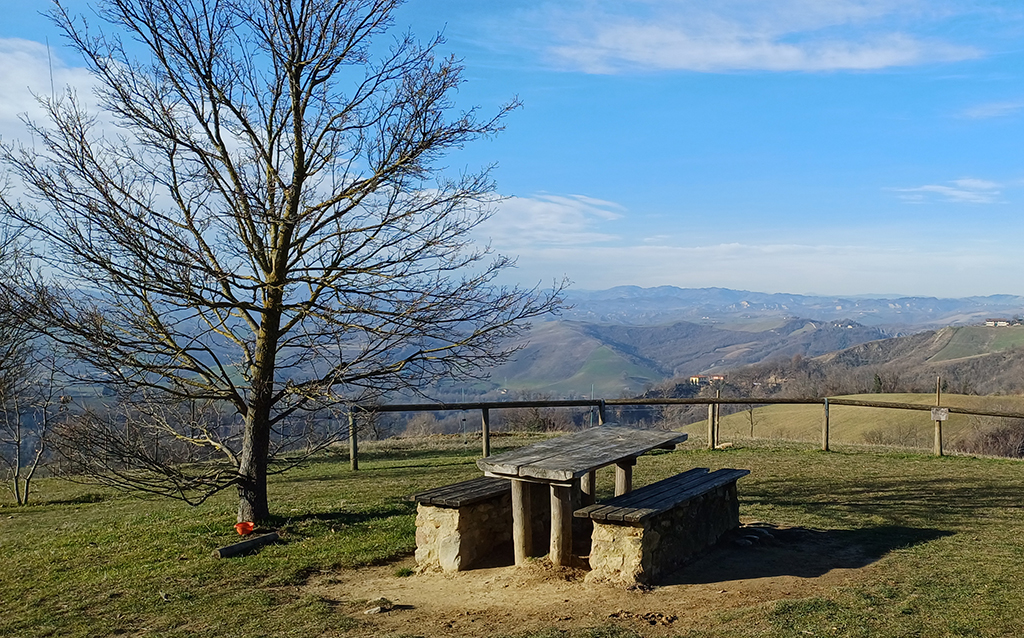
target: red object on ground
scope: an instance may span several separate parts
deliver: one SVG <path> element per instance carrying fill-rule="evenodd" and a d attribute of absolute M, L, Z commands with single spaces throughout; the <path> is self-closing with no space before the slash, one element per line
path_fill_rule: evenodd
<path fill-rule="evenodd" d="M 239 535 L 244 536 L 248 535 L 252 533 L 254 529 L 254 524 L 251 522 L 241 522 L 234 525 L 234 529 L 235 528 Z"/>

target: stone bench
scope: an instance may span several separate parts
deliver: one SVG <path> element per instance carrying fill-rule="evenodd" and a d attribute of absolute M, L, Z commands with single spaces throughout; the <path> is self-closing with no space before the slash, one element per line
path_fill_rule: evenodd
<path fill-rule="evenodd" d="M 674 571 L 718 541 L 724 533 L 739 526 L 738 499 L 735 481 L 748 474 L 749 470 L 725 469 L 709 472 L 707 468 L 696 468 L 603 502 L 574 511 L 574 516 L 592 520 L 594 525 L 590 557 L 591 572 L 586 577 L 587 581 L 608 581 L 625 584 L 648 584 Z"/>
<path fill-rule="evenodd" d="M 415 558 L 420 571 L 439 570 L 450 572 L 468 569 L 473 562 L 490 553 L 498 545 L 511 540 L 512 523 L 511 516 L 511 487 L 508 479 L 482 477 L 433 489 L 410 496 L 409 500 L 417 502 Z"/>

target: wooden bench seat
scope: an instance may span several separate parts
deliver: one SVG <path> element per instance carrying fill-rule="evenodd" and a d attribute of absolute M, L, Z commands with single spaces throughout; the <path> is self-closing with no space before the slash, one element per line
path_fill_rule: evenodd
<path fill-rule="evenodd" d="M 607 521 L 629 523 L 641 523 L 650 517 L 664 512 L 691 499 L 749 474 L 749 470 L 722 469 L 712 473 L 706 468 L 696 468 L 663 480 L 602 503 L 592 505 L 575 511 L 574 516 L 599 521 Z"/>
<path fill-rule="evenodd" d="M 611 499 L 576 510 L 574 516 L 592 520 L 594 525 L 590 558 L 591 571 L 586 580 L 603 580 L 629 584 L 647 584 L 677 569 L 715 543 L 726 532 L 739 526 L 736 480 L 749 474 L 749 470 L 725 469 L 709 472 L 707 468 L 696 468 Z"/>
<path fill-rule="evenodd" d="M 416 534 L 417 549 L 414 554 L 420 571 L 437 570 L 448 572 L 466 570 L 475 561 L 489 554 L 496 546 L 511 540 L 512 521 L 511 506 L 511 485 L 508 479 L 482 477 L 421 492 L 407 498 L 417 503 Z"/>
<path fill-rule="evenodd" d="M 426 505 L 449 507 L 458 507 L 470 505 L 498 497 L 506 493 L 510 493 L 511 488 L 509 479 L 480 477 L 458 483 L 431 489 L 408 497 L 409 500 Z"/>

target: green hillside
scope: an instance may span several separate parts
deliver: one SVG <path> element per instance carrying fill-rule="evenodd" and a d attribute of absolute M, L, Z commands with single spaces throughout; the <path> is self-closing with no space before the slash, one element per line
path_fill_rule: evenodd
<path fill-rule="evenodd" d="M 550 393 L 558 396 L 589 395 L 592 389 L 608 397 L 636 394 L 675 375 L 687 375 L 763 361 L 772 358 L 791 358 L 795 355 L 817 356 L 856 344 L 880 339 L 885 334 L 878 330 L 853 324 L 791 319 L 784 321 L 751 321 L 738 329 L 684 322 L 646 326 L 603 324 L 575 321 L 553 321 L 540 323 L 509 346 L 519 349 L 512 360 L 489 371 L 494 388 Z"/>
<path fill-rule="evenodd" d="M 1013 348 L 1024 346 L 1024 326 L 994 327 L 971 326 L 952 328 L 954 332 L 946 345 L 927 361 L 931 362 L 939 362 L 1000 352 Z"/>
<path fill-rule="evenodd" d="M 587 394 L 592 387 L 597 396 L 609 396 L 614 397 L 640 393 L 649 385 L 664 378 L 662 373 L 650 367 L 635 364 L 608 346 L 601 345 L 591 351 L 578 370 L 570 378 L 560 379 L 552 376 L 540 377 L 531 377 L 509 383 L 510 389 L 545 392 L 558 396 L 574 394 Z"/>
<path fill-rule="evenodd" d="M 832 405 L 830 409 L 830 441 L 855 444 L 868 443 L 914 447 L 931 447 L 934 425 L 928 412 Z M 723 416 L 720 425 L 720 440 L 756 438 L 809 441 L 820 441 L 823 410 L 819 405 L 773 405 L 753 408 L 753 425 L 748 411 Z M 989 397 L 958 395 L 942 395 L 943 406 L 1024 412 L 1024 397 Z M 976 430 L 988 430 L 1002 420 L 956 414 L 951 414 L 943 427 L 944 441 L 952 447 Z M 934 405 L 934 394 L 872 394 L 844 397 L 844 398 Z M 706 420 L 686 426 L 683 431 L 695 436 L 704 437 Z"/>

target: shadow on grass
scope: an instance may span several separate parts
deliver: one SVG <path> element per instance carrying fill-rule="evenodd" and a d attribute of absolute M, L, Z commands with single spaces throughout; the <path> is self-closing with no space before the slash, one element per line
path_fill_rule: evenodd
<path fill-rule="evenodd" d="M 459 450 L 458 453 L 444 453 L 433 451 L 413 452 L 401 451 L 396 452 L 380 451 L 359 454 L 360 472 L 353 472 L 348 468 L 349 460 L 347 453 L 331 453 L 311 459 L 302 464 L 311 466 L 318 465 L 335 466 L 329 470 L 315 474 L 301 470 L 275 475 L 274 480 L 278 483 L 307 483 L 330 482 L 362 476 L 376 472 L 428 471 L 435 470 L 442 471 L 446 468 L 457 467 L 474 467 L 479 456 L 479 451 L 472 452 Z"/>
<path fill-rule="evenodd" d="M 349 511 L 317 512 L 290 516 L 272 515 L 263 526 L 272 529 L 286 528 L 295 533 L 302 535 L 319 533 L 318 528 L 328 529 L 363 524 L 378 520 L 415 514 L 415 503 L 400 502 L 387 504 L 371 510 L 354 512 Z"/>
<path fill-rule="evenodd" d="M 97 503 L 107 500 L 108 496 L 96 493 L 85 493 L 77 496 L 62 499 L 42 500 L 35 502 L 30 502 L 29 506 L 68 506 Z"/>
<path fill-rule="evenodd" d="M 407 460 L 411 461 L 420 460 L 428 461 L 441 459 L 448 460 L 452 457 L 464 457 L 469 458 L 478 457 L 480 453 L 479 447 L 472 447 L 468 446 L 463 448 L 441 449 L 393 449 L 385 448 L 377 449 L 359 450 L 358 457 L 360 463 L 380 461 L 390 462 Z M 347 464 L 349 460 L 349 454 L 347 449 L 336 449 L 317 457 L 314 461 L 330 463 L 334 462 Z"/>
<path fill-rule="evenodd" d="M 799 481 L 783 478 L 758 481 L 741 493 L 741 502 L 747 504 L 769 504 L 774 507 L 789 508 L 824 519 L 823 525 L 853 526 L 869 517 L 891 525 L 929 527 L 941 521 L 971 520 L 981 512 L 989 519 L 1013 518 L 1024 505 L 1019 496 L 1018 487 L 998 478 L 980 477 L 921 477 L 897 476 L 865 477 L 850 481 L 838 476 L 831 480 Z"/>
<path fill-rule="evenodd" d="M 848 530 L 814 530 L 802 528 L 771 529 L 774 540 L 764 541 L 752 547 L 738 547 L 732 542 L 735 536 L 727 538 L 709 553 L 664 579 L 660 584 L 704 584 L 738 580 L 788 576 L 803 578 L 815 578 L 835 569 L 852 569 L 861 568 L 875 562 L 892 551 L 924 543 L 954 534 L 945 530 L 896 526 L 882 526 Z"/>

